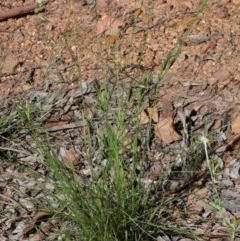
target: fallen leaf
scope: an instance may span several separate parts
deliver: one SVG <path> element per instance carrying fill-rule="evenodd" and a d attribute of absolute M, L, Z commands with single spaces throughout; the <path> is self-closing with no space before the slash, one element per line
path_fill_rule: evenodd
<path fill-rule="evenodd" d="M 232 0 L 233 3 L 237 5 L 240 5 L 240 0 Z"/>
<path fill-rule="evenodd" d="M 70 122 L 72 118 L 74 113 L 72 112 L 74 111 L 69 111 L 68 113 L 61 116 L 61 121 L 66 121 Z"/>
<path fill-rule="evenodd" d="M 171 4 L 180 11 L 185 11 L 187 9 L 192 9 L 193 7 L 193 5 L 192 1 L 186 0 L 180 0 L 182 1 L 175 0 L 171 0 Z"/>
<path fill-rule="evenodd" d="M 189 39 L 191 43 L 195 44 L 206 43 L 204 42 L 209 41 L 209 36 L 205 35 L 198 35 L 192 34 L 188 36 L 188 40 Z"/>
<path fill-rule="evenodd" d="M 4 73 L 11 73 L 15 72 L 16 67 L 18 66 L 19 62 L 16 58 L 8 56 L 7 56 L 5 60 L 3 62 L 3 66 L 1 68 L 1 72 Z"/>
<path fill-rule="evenodd" d="M 232 130 L 235 134 L 239 134 L 240 132 L 240 115 L 236 117 L 232 124 Z"/>
<path fill-rule="evenodd" d="M 219 120 L 215 120 L 213 125 L 211 126 L 211 130 L 216 130 L 220 129 L 221 125 L 222 125 L 222 121 L 218 119 Z"/>
<path fill-rule="evenodd" d="M 222 82 L 226 80 L 231 77 L 231 73 L 227 70 L 219 70 L 213 74 L 213 78 L 220 83 L 221 82 Z"/>
<path fill-rule="evenodd" d="M 162 118 L 166 118 L 172 115 L 173 107 L 171 102 L 170 102 L 168 98 L 163 98 L 161 102 L 161 114 Z"/>
<path fill-rule="evenodd" d="M 226 168 L 225 170 L 225 174 L 232 179 L 239 179 L 240 175 L 239 170 L 240 172 L 240 164 L 238 160 L 237 159 L 233 159 Z"/>
<path fill-rule="evenodd" d="M 142 22 L 146 24 L 149 24 L 153 22 L 153 18 L 148 16 L 143 16 L 142 18 Z"/>
<path fill-rule="evenodd" d="M 47 212 L 41 211 L 39 212 L 33 213 L 31 216 L 33 217 L 30 221 L 22 231 L 19 236 L 19 240 L 22 241 L 22 240 L 26 240 L 25 237 L 26 239 L 26 234 L 28 233 L 35 228 L 36 223 L 43 219 L 43 218 L 47 218 L 49 215 L 49 213 Z"/>
<path fill-rule="evenodd" d="M 1 82 L 0 96 L 0 100 L 1 99 L 7 96 L 12 92 L 14 88 L 12 88 L 11 84 L 7 83 L 3 83 Z"/>
<path fill-rule="evenodd" d="M 70 168 L 77 165 L 81 162 L 81 156 L 77 153 L 75 151 L 71 151 L 63 158 L 63 162 L 66 167 Z"/>
<path fill-rule="evenodd" d="M 147 108 L 147 110 L 149 114 L 149 118 L 153 120 L 154 122 L 158 122 L 158 112 L 157 108 Z"/>
<path fill-rule="evenodd" d="M 175 141 L 181 140 L 183 138 L 174 130 L 173 125 L 173 118 L 171 117 L 167 117 L 156 124 L 155 129 L 155 136 L 163 141 L 167 144 L 169 144 Z"/>
<path fill-rule="evenodd" d="M 95 30 L 96 34 L 100 34 L 105 33 L 105 35 L 117 35 L 119 31 L 120 21 L 120 20 L 107 15 L 108 14 L 103 14 L 96 25 Z"/>
<path fill-rule="evenodd" d="M 57 127 L 55 126 L 60 127 L 64 125 L 69 123 L 69 121 L 61 120 L 63 121 L 59 121 L 47 122 L 44 124 L 44 128 L 47 129 L 53 127 Z"/>
<path fill-rule="evenodd" d="M 163 167 L 161 163 L 157 162 L 152 166 L 152 167 L 149 174 L 148 178 L 153 181 L 157 181 L 162 173 L 163 173 Z"/>
<path fill-rule="evenodd" d="M 238 134 L 231 139 L 233 140 L 230 140 L 227 146 L 229 146 L 234 150 L 240 149 L 240 134 Z"/>
<path fill-rule="evenodd" d="M 0 196 L 0 201 L 7 201 L 12 195 L 12 191 L 11 190 L 7 188 L 7 189 L 4 190 L 1 197 Z"/>
<path fill-rule="evenodd" d="M 147 124 L 149 121 L 149 119 L 144 109 L 139 115 L 138 118 L 140 122 L 140 124 Z"/>
<path fill-rule="evenodd" d="M 224 6 L 220 8 L 219 9 L 216 13 L 215 16 L 220 19 L 227 18 L 229 16 L 228 9 L 228 8 Z"/>
<path fill-rule="evenodd" d="M 144 110 L 139 114 L 138 119 L 139 119 L 141 124 L 146 124 L 151 120 L 155 121 L 153 122 L 158 122 L 158 112 L 157 108 L 152 108 L 150 107 Z"/>
<path fill-rule="evenodd" d="M 104 0 L 97 0 L 97 8 L 100 9 L 104 9 L 105 10 L 108 6 L 110 3 L 110 1 Z"/>
<path fill-rule="evenodd" d="M 58 115 L 53 115 L 48 119 L 47 123 L 56 122 L 60 121 L 60 116 Z"/>
<path fill-rule="evenodd" d="M 217 45 L 216 43 L 211 41 L 211 43 L 209 40 L 208 42 L 202 43 L 201 47 L 200 47 L 202 55 L 203 54 L 205 54 L 213 50 Z"/>
<path fill-rule="evenodd" d="M 111 45 L 109 46 L 113 45 L 118 41 L 119 41 L 120 38 L 116 35 L 109 35 L 111 36 L 106 36 L 104 40 L 104 43 L 107 45 Z"/>
<path fill-rule="evenodd" d="M 45 237 L 47 232 L 51 229 L 53 225 L 50 223 L 45 223 L 44 225 L 38 228 L 40 230 L 37 233 L 32 236 L 31 240 L 36 241 L 40 241 L 44 240 L 44 236 Z"/>

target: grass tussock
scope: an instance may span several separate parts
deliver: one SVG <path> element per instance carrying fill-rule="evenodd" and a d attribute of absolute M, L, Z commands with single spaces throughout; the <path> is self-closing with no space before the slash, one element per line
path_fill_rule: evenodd
<path fill-rule="evenodd" d="M 178 45 L 166 58 L 161 67 L 157 83 L 149 88 L 151 77 L 148 73 L 139 81 L 137 92 L 137 102 L 130 118 L 133 124 L 132 129 L 133 136 L 130 153 L 127 157 L 122 154 L 130 151 L 123 145 L 126 137 L 124 133 L 127 129 L 126 122 L 127 117 L 126 110 L 132 96 L 130 90 L 125 98 L 122 97 L 118 99 L 117 108 L 113 111 L 110 104 L 112 96 L 114 95 L 113 90 L 108 87 L 107 80 L 103 88 L 98 85 L 95 87 L 97 94 L 97 108 L 101 111 L 103 119 L 101 135 L 95 130 L 85 132 L 84 140 L 91 151 L 88 150 L 88 163 L 91 170 L 91 182 L 85 186 L 76 176 L 73 170 L 69 171 L 61 162 L 51 150 L 50 143 L 46 142 L 46 137 L 44 134 L 44 139 L 39 139 L 39 135 L 34 136 L 58 184 L 59 192 L 65 196 L 62 200 L 55 197 L 61 205 L 62 209 L 61 213 L 51 209 L 57 216 L 61 216 L 64 220 L 68 219 L 73 221 L 74 225 L 72 236 L 73 240 L 93 240 L 100 241 L 119 240 L 123 241 L 138 240 L 157 240 L 157 234 L 162 232 L 173 233 L 194 237 L 193 233 L 180 225 L 175 225 L 167 222 L 168 218 L 163 218 L 159 217 L 160 210 L 168 209 L 168 203 L 161 202 L 155 203 L 151 195 L 151 188 L 148 190 L 140 180 L 142 175 L 144 160 L 144 155 L 139 159 L 138 135 L 139 129 L 139 124 L 136 118 L 148 97 L 154 92 L 179 55 L 186 39 L 196 23 L 207 1 L 204 1 L 194 19 L 190 24 Z M 105 162 L 100 175 L 97 175 L 94 171 L 94 165 L 91 161 L 95 150 L 101 150 L 102 162 Z M 93 143 L 92 135 L 97 135 L 97 143 Z M 168 215 L 171 215 L 171 211 L 167 210 Z M 138 167 L 139 172 L 136 171 Z"/>

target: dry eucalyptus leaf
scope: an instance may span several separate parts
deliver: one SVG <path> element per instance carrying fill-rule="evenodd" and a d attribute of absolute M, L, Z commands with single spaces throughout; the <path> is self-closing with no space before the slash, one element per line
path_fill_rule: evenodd
<path fill-rule="evenodd" d="M 240 149 L 240 134 L 235 135 L 229 142 L 228 145 L 229 146 L 234 150 Z"/>
<path fill-rule="evenodd" d="M 219 70 L 216 72 L 215 72 L 213 76 L 215 80 L 219 82 L 219 83 L 224 81 L 230 78 L 231 77 L 231 73 L 227 70 L 223 69 L 224 70 Z"/>
<path fill-rule="evenodd" d="M 152 167 L 149 174 L 148 178 L 153 181 L 157 181 L 162 173 L 163 173 L 163 167 L 161 163 L 157 162 L 152 166 Z"/>
<path fill-rule="evenodd" d="M 155 136 L 163 141 L 167 144 L 169 144 L 175 141 L 181 140 L 183 138 L 174 130 L 173 125 L 173 119 L 172 117 L 168 117 L 158 122 L 155 127 Z"/>
<path fill-rule="evenodd" d="M 175 7 L 180 11 L 185 11 L 187 9 L 192 9 L 193 5 L 192 1 L 188 0 L 184 0 L 180 1 L 176 0 L 172 0 L 171 3 L 174 7 Z"/>
<path fill-rule="evenodd" d="M 107 15 L 108 14 L 103 14 L 101 18 L 99 20 L 95 28 L 95 30 L 96 34 L 100 34 L 105 33 L 105 35 L 114 35 L 118 34 L 119 30 L 120 22 L 120 20 Z"/>
<path fill-rule="evenodd" d="M 153 22 L 153 18 L 148 16 L 143 16 L 142 18 L 142 22 L 146 24 L 149 24 Z"/>
<path fill-rule="evenodd" d="M 239 134 L 240 132 L 240 116 L 237 116 L 233 122 L 232 125 L 232 130 L 235 134 Z"/>
<path fill-rule="evenodd" d="M 37 232 L 39 233 L 34 234 L 31 239 L 31 241 L 40 241 L 44 240 L 45 234 L 51 229 L 53 225 L 51 223 L 47 223 L 45 224 L 42 226 L 41 226 L 39 231 Z"/>
<path fill-rule="evenodd" d="M 189 40 L 193 43 L 203 43 L 207 41 L 209 41 L 210 37 L 205 35 L 194 35 L 192 34 L 188 36 Z"/>
<path fill-rule="evenodd" d="M 59 121 L 49 122 L 49 121 L 44 124 L 44 128 L 47 129 L 54 127 L 59 127 L 64 126 L 64 125 L 69 123 L 69 121 L 67 121 L 63 120 L 65 121 L 61 120 Z"/>
<path fill-rule="evenodd" d="M 26 239 L 26 234 L 35 228 L 36 228 L 36 223 L 43 218 L 49 216 L 49 213 L 48 212 L 40 211 L 39 212 L 33 213 L 32 215 L 33 217 L 30 221 L 24 228 L 20 234 L 19 236 L 19 240 L 26 240 L 25 237 Z M 36 215 L 34 216 L 33 216 L 34 214 Z"/>
<path fill-rule="evenodd" d="M 173 108 L 172 104 L 169 100 L 168 98 L 163 98 L 161 101 L 162 111 L 161 109 L 161 114 L 162 118 L 164 118 L 168 117 L 172 115 Z"/>
<path fill-rule="evenodd" d="M 119 36 L 115 35 L 109 35 L 111 36 L 106 36 L 104 40 L 104 44 L 112 46 L 110 45 L 113 45 L 120 40 Z"/>
<path fill-rule="evenodd" d="M 141 124 L 147 124 L 149 122 L 149 118 L 146 113 L 144 109 L 139 115 L 138 118 Z"/>
<path fill-rule="evenodd" d="M 147 108 L 147 110 L 149 114 L 150 120 L 151 118 L 154 122 L 158 122 L 158 112 L 157 108 Z"/>
<path fill-rule="evenodd" d="M 63 159 L 63 164 L 64 162 L 65 166 L 70 168 L 70 167 L 78 165 L 81 161 L 81 156 L 77 153 L 74 151 L 70 151 Z"/>
<path fill-rule="evenodd" d="M 211 126 L 211 130 L 217 130 L 221 128 L 222 122 L 219 118 L 218 120 L 214 120 L 214 124 Z"/>
<path fill-rule="evenodd" d="M 233 3 L 237 5 L 240 5 L 240 0 L 232 0 Z"/>
<path fill-rule="evenodd" d="M 220 7 L 219 9 L 216 13 L 216 17 L 220 19 L 227 18 L 229 16 L 228 9 L 227 7 L 223 6 L 224 7 Z"/>
<path fill-rule="evenodd" d="M 228 166 L 225 171 L 226 175 L 233 179 L 238 179 L 240 176 L 239 177 L 240 164 L 237 159 L 233 159 Z"/>
<path fill-rule="evenodd" d="M 1 72 L 4 73 L 13 73 L 18 65 L 19 63 L 19 62 L 15 57 L 7 56 L 5 60 L 3 61 L 3 65 L 1 69 Z"/>

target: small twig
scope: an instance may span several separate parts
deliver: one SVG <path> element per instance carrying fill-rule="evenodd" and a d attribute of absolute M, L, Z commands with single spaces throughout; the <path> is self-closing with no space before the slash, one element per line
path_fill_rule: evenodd
<path fill-rule="evenodd" d="M 27 155 L 29 155 L 29 153 L 25 152 L 27 151 L 19 150 L 14 148 L 8 147 L 1 147 L 0 145 L 0 150 L 3 150 L 15 152 Z"/>
<path fill-rule="evenodd" d="M 145 28 L 142 28 L 133 32 L 127 32 L 122 35 L 125 35 L 138 34 L 138 33 L 148 31 L 146 30 L 150 30 L 158 25 L 160 23 L 155 23 L 157 24 L 154 24 Z"/>
<path fill-rule="evenodd" d="M 18 202 L 11 198 L 6 196 L 7 195 L 0 194 L 0 197 L 7 200 L 11 201 L 13 203 L 18 204 Z M 9 204 L 8 202 L 7 204 Z M 2 201 L 1 202 L 2 204 Z"/>
<path fill-rule="evenodd" d="M 9 203 L 4 201 L 0 201 L 0 204 L 7 205 L 15 206 L 13 205 L 15 204 L 11 204 Z"/>
<path fill-rule="evenodd" d="M 43 68 L 55 69 L 59 71 L 65 71 L 69 68 L 70 68 L 76 64 L 74 63 L 69 64 L 64 66 L 58 67 L 54 67 L 49 64 L 43 64 L 31 67 L 30 69 L 23 69 L 25 70 L 9 73 L 4 73 L 0 74 L 0 77 L 5 77 L 13 75 L 16 75 L 28 72 L 31 73 L 35 71 L 37 69 L 45 69 Z"/>
<path fill-rule="evenodd" d="M 0 74 L 0 77 L 9 77 L 7 76 L 22 74 L 29 71 L 29 69 L 24 69 L 26 70 L 19 71 L 8 73 L 4 73 Z"/>
<path fill-rule="evenodd" d="M 44 129 L 47 131 L 50 132 L 61 131 L 59 130 L 73 129 L 81 127 L 85 126 L 83 125 L 85 124 L 81 122 L 79 123 L 72 123 L 59 126 L 55 126 L 48 128 Z"/>
<path fill-rule="evenodd" d="M 30 4 L 25 6 L 12 8 L 13 9 L 4 10 L 0 10 L 0 21 L 2 21 L 6 20 L 10 18 L 18 17 L 24 15 L 28 13 L 31 13 L 35 11 L 35 10 L 40 11 L 44 10 L 42 9 L 43 5 L 45 5 L 50 1 L 44 1 L 40 4 L 36 4 L 38 3 L 32 4 Z"/>

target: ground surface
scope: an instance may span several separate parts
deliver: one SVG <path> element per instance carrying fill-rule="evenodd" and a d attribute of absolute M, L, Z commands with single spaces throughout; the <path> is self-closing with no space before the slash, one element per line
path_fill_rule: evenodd
<path fill-rule="evenodd" d="M 70 152 L 81 156 L 81 147 L 78 136 L 82 131 L 80 102 L 89 107 L 87 115 L 92 116 L 99 121 L 97 110 L 92 107 L 95 99 L 94 83 L 102 84 L 105 77 L 111 85 L 117 75 L 119 85 L 127 89 L 142 75 L 147 72 L 153 75 L 150 84 L 154 84 L 162 62 L 170 51 L 175 47 L 201 2 L 188 0 L 180 1 L 175 0 L 137 1 L 107 1 L 101 0 L 94 2 L 79 0 L 60 1 L 49 1 L 42 12 L 0 22 L 0 115 L 4 116 L 17 108 L 20 104 L 33 102 L 39 99 L 48 114 L 40 120 L 46 130 L 58 136 L 56 151 L 63 159 Z M 142 112 L 140 120 L 144 129 L 148 123 L 147 112 L 154 109 L 158 114 L 155 121 L 152 141 L 149 150 L 148 157 L 151 167 L 146 174 L 146 180 L 156 181 L 164 167 L 189 147 L 189 125 L 194 125 L 193 134 L 198 141 L 205 132 L 214 133 L 209 141 L 209 152 L 216 155 L 223 166 L 216 176 L 216 181 L 227 219 L 240 219 L 239 167 L 240 125 L 239 115 L 240 111 L 240 18 L 239 14 L 240 2 L 236 0 L 210 1 L 193 31 L 188 38 L 179 57 L 165 77 L 159 89 L 145 106 L 146 110 Z M 35 204 L 27 196 L 38 197 L 43 185 L 51 191 L 55 187 L 50 183 L 42 183 L 33 179 L 30 174 L 19 170 L 15 164 L 5 163 L 1 167 L 1 205 L 3 209 L 9 208 L 9 212 L 1 218 L 2 223 L 0 236 L 0 240 L 43 240 L 37 229 L 32 230 L 36 222 L 47 214 L 33 211 Z M 185 201 L 199 214 L 190 215 L 185 221 L 200 233 L 206 233 L 206 240 L 231 240 L 221 214 L 213 214 L 209 204 L 213 197 L 211 185 L 199 178 L 197 186 L 192 187 L 196 195 L 188 195 Z M 41 171 L 44 167 L 25 136 L 22 143 L 9 142 L 7 137 L 2 137 L 0 150 L 17 152 L 20 163 L 25 163 Z M 169 187 L 164 188 L 170 195 L 180 192 L 184 185 L 191 181 L 182 176 L 177 178 L 172 177 Z M 16 1 L 8 0 L 0 3 L 0 9 L 6 9 L 30 3 L 30 1 Z M 156 127 L 162 121 L 171 121 L 174 116 L 174 131 L 171 124 L 164 132 Z M 47 104 L 49 99 L 59 101 L 50 113 Z M 21 202 L 23 210 L 17 211 L 13 208 L 15 202 Z M 52 230 L 52 240 L 54 233 L 54 228 L 46 226 L 46 233 Z M 201 163 L 202 172 L 206 172 L 205 165 Z M 208 222 L 198 222 L 204 217 Z M 206 200 L 200 202 L 197 195 Z M 189 158 L 181 156 L 183 162 Z M 182 223 L 181 217 L 176 217 Z"/>

